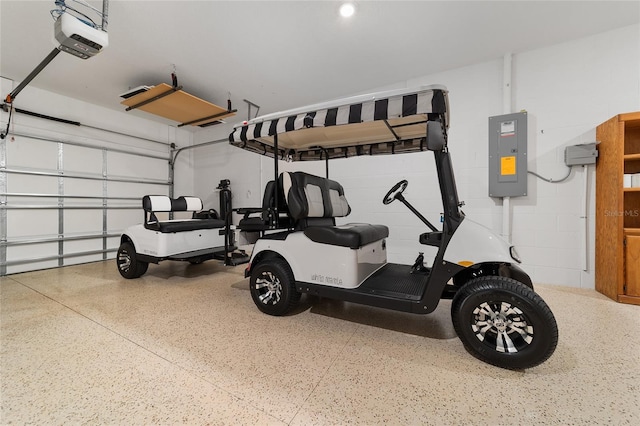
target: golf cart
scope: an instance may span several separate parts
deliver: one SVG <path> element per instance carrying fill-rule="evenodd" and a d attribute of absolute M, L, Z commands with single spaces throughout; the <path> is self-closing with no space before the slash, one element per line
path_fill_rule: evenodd
<path fill-rule="evenodd" d="M 236 126 L 228 138 L 232 145 L 274 158 L 274 185 L 280 187 L 265 195 L 264 210 L 258 222 L 262 224 L 260 237 L 255 243 L 245 275 L 250 278 L 250 292 L 257 307 L 266 314 L 283 315 L 291 311 L 303 293 L 367 305 L 420 314 L 433 312 L 441 299 L 452 299 L 451 312 L 454 328 L 467 350 L 482 361 L 509 369 L 522 369 L 536 366 L 548 359 L 555 350 L 558 339 L 557 323 L 549 307 L 534 290 L 530 277 L 518 266 L 520 260 L 514 248 L 489 229 L 466 218 L 460 207 L 450 156 L 447 148 L 448 110 L 448 92 L 444 86 L 428 86 L 413 90 L 398 90 L 348 98 L 259 117 Z M 432 267 L 425 267 L 421 253 L 413 265 L 387 263 L 386 244 L 389 229 L 383 225 L 355 223 L 336 226 L 336 218 L 347 216 L 351 211 L 342 186 L 328 177 L 328 161 L 333 158 L 418 152 L 427 150 L 434 153 L 443 210 L 442 230 L 436 227 L 410 204 L 403 194 L 409 182 L 401 180 L 383 196 L 383 204 L 400 201 L 425 224 L 425 229 L 415 230 L 420 244 L 438 248 Z M 327 178 L 301 172 L 278 173 L 278 160 L 300 161 L 323 160 L 327 162 Z"/>
<path fill-rule="evenodd" d="M 248 262 L 248 255 L 235 247 L 234 234 L 230 227 L 231 209 L 231 192 L 229 188 L 230 180 L 224 179 L 219 183 L 221 216 L 215 209 L 203 210 L 202 199 L 195 197 L 179 197 L 175 199 L 162 195 L 145 195 L 142 200 L 144 215 L 144 223 L 131 226 L 123 232 L 116 258 L 119 273 L 126 279 L 140 278 L 147 270 L 149 263 L 158 263 L 165 260 L 187 261 L 192 264 L 198 264 L 211 259 L 223 260 L 226 265 L 235 265 Z M 191 212 L 191 219 L 172 219 L 171 215 L 176 212 Z M 161 214 L 171 217 L 166 220 L 158 220 Z"/>

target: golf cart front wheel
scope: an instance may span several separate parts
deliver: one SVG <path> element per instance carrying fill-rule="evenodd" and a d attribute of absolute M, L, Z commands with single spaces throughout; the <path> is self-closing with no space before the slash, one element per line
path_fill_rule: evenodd
<path fill-rule="evenodd" d="M 148 262 L 143 262 L 138 259 L 136 253 L 134 246 L 129 242 L 123 242 L 120 246 L 117 252 L 116 260 L 119 273 L 126 279 L 133 279 L 142 276 L 148 270 Z"/>
<path fill-rule="evenodd" d="M 263 261 L 252 269 L 250 284 L 250 290 L 252 298 L 257 307 L 263 312 L 270 315 L 279 316 L 284 315 L 294 308 L 302 295 L 296 289 L 293 274 L 287 263 L 282 259 L 276 258 Z"/>
<path fill-rule="evenodd" d="M 527 286 L 511 278 L 495 276 L 485 276 L 471 280 L 459 290 L 452 302 L 451 312 L 454 328 L 469 353 L 483 361 L 507 369 L 524 369 L 536 366 L 544 362 L 553 354 L 558 342 L 558 331 L 556 321 L 550 309 L 543 299 Z"/>

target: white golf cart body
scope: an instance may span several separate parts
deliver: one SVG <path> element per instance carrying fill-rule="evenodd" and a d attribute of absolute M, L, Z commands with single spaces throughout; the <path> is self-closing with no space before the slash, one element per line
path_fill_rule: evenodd
<path fill-rule="evenodd" d="M 194 263 L 200 263 L 206 260 L 215 258 L 226 259 L 226 252 L 229 248 L 226 239 L 228 229 L 225 221 L 205 215 L 200 217 L 195 214 L 204 208 L 201 199 L 194 197 L 179 197 L 175 199 L 160 195 L 146 195 L 142 200 L 144 219 L 143 223 L 128 227 L 121 236 L 121 243 L 117 256 L 118 270 L 124 278 L 137 278 L 146 272 L 148 263 L 158 263 L 164 260 L 184 260 Z M 191 218 L 175 219 L 163 218 L 177 212 L 191 212 Z"/>
<path fill-rule="evenodd" d="M 377 241 L 356 249 L 319 243 L 313 241 L 302 233 L 291 233 L 285 240 L 267 239 L 260 239 L 255 243 L 250 262 L 262 252 L 277 252 L 288 262 L 296 280 L 336 287 L 353 289 L 358 287 L 375 272 L 387 263 L 386 240 Z M 466 218 L 450 242 L 444 257 L 445 261 L 468 266 L 498 261 L 504 263 L 514 262 L 510 254 L 511 247 L 500 236 L 484 226 Z M 484 247 L 480 252 L 474 247 Z"/>
<path fill-rule="evenodd" d="M 174 257 L 187 258 L 197 256 L 197 252 L 214 248 L 224 249 L 224 235 L 220 235 L 220 229 L 201 229 L 188 231 L 163 233 L 163 232 L 146 229 L 143 224 L 138 224 L 129 227 L 123 232 L 123 236 L 132 241 L 138 254 L 155 258 L 158 261 Z M 183 222 L 177 220 L 175 221 L 165 221 L 165 223 L 170 222 Z"/>
<path fill-rule="evenodd" d="M 432 148 L 427 145 L 447 142 L 436 142 L 438 132 L 446 131 L 449 121 L 447 89 L 439 84 L 412 89 L 401 89 L 351 97 L 312 105 L 263 116 L 236 126 L 230 137 L 231 144 L 253 152 L 290 161 L 326 160 L 356 156 L 395 154 L 426 151 Z M 350 289 L 357 288 L 376 271 L 387 263 L 384 239 L 356 248 L 343 247 L 314 242 L 301 232 L 292 232 L 285 240 L 259 239 L 254 246 L 250 264 L 264 251 L 275 251 L 290 265 L 296 281 Z M 530 286 L 532 281 L 515 265 L 520 262 L 513 257 L 513 250 L 508 243 L 490 229 L 465 218 L 460 223 L 448 244 L 440 262 L 444 261 L 461 269 L 490 263 L 492 271 L 502 266 L 503 274 L 517 275 Z M 436 304 L 416 309 L 421 312 L 433 310 Z M 429 118 L 438 117 L 440 123 L 431 122 L 432 129 L 428 129 Z M 424 243 L 439 247 L 441 239 Z M 431 142 L 426 136 L 429 130 L 436 135 Z"/>
<path fill-rule="evenodd" d="M 514 248 L 491 230 L 466 218 L 460 207 L 451 160 L 447 146 L 449 121 L 448 92 L 444 86 L 435 85 L 411 89 L 402 89 L 346 98 L 267 115 L 237 125 L 229 137 L 230 144 L 274 159 L 274 179 L 265 189 L 261 218 L 253 219 L 246 217 L 237 225 L 241 231 L 260 231 L 246 272 L 253 301 L 262 312 L 272 315 L 283 315 L 290 312 L 303 293 L 401 311 L 424 314 L 432 312 L 442 298 L 450 298 L 453 324 L 466 349 L 475 357 L 500 367 L 517 369 L 533 367 L 547 360 L 554 351 L 558 340 L 557 324 L 548 306 L 533 290 L 531 279 L 518 265 L 520 261 Z M 442 227 L 438 229 L 415 209 L 402 194 L 409 182 L 400 180 L 384 197 L 383 204 L 399 200 L 425 224 L 416 233 L 420 244 L 439 248 L 430 268 L 426 266 L 421 252 L 412 266 L 387 262 L 386 240 L 389 234 L 387 226 L 357 223 L 336 226 L 336 218 L 346 217 L 351 210 L 342 186 L 329 178 L 329 159 L 433 151 L 443 207 Z M 326 160 L 325 178 L 301 172 L 278 172 L 278 160 L 291 161 Z"/>

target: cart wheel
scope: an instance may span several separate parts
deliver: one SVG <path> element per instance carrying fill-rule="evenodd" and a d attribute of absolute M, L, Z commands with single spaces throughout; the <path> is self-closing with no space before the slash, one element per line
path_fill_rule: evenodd
<path fill-rule="evenodd" d="M 268 260 L 259 264 L 252 270 L 250 282 L 250 289 L 253 301 L 260 310 L 265 313 L 270 315 L 279 316 L 284 315 L 297 305 L 301 295 L 296 289 L 293 275 L 287 263 L 281 259 L 277 258 Z"/>
<path fill-rule="evenodd" d="M 452 302 L 451 313 L 455 330 L 467 350 L 476 358 L 499 367 L 510 369 L 522 369 L 534 367 L 544 362 L 553 354 L 558 342 L 558 332 L 556 320 L 548 306 L 540 296 L 527 286 L 511 278 L 495 276 L 486 276 L 472 279 L 458 291 Z"/>
<path fill-rule="evenodd" d="M 119 248 L 117 254 L 117 262 L 118 270 L 123 277 L 127 279 L 133 279 L 141 276 L 148 270 L 148 262 L 144 262 L 137 260 L 135 249 L 130 242 L 123 242 Z"/>
<path fill-rule="evenodd" d="M 143 262 L 139 260 L 137 262 L 137 277 L 139 277 L 143 275 L 147 272 L 149 264 L 148 262 Z"/>
<path fill-rule="evenodd" d="M 199 258 L 195 258 L 197 259 L 189 259 L 188 262 L 193 265 L 197 265 L 203 263 L 203 260 Z"/>

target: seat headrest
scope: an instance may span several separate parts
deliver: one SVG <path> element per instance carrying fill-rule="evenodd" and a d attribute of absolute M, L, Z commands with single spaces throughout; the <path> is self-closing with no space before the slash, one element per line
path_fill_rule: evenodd
<path fill-rule="evenodd" d="M 202 210 L 203 206 L 202 200 L 200 198 L 188 196 L 180 196 L 172 201 L 172 211 L 198 211 Z"/>
<path fill-rule="evenodd" d="M 183 211 L 199 211 L 203 209 L 203 204 L 200 198 L 188 196 L 182 196 L 172 200 L 170 197 L 162 195 L 145 195 L 142 200 L 143 209 L 147 212 L 160 212 Z"/>
<path fill-rule="evenodd" d="M 143 209 L 147 212 L 168 212 L 172 210 L 172 205 L 170 197 L 162 195 L 145 195 L 142 200 Z"/>

